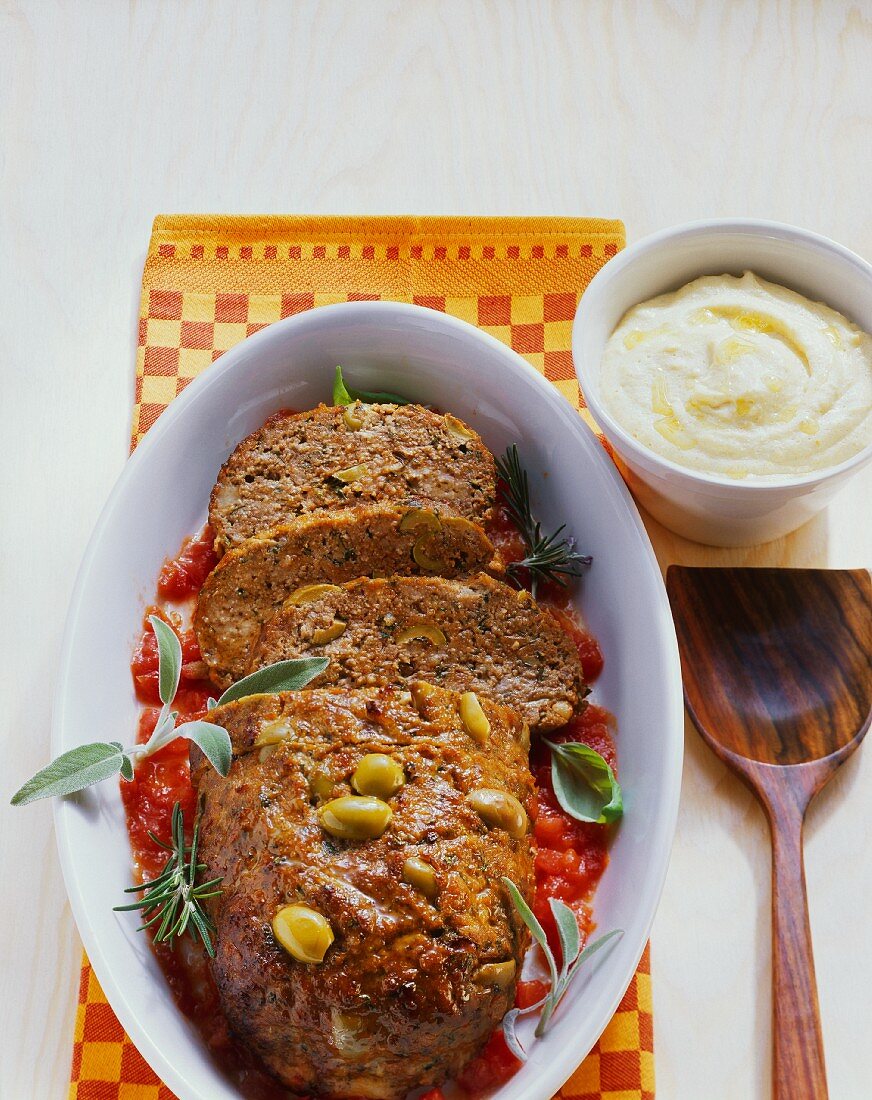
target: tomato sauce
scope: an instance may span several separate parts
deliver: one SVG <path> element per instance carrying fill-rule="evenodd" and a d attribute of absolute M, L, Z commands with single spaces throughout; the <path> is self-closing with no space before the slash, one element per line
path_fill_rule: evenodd
<path fill-rule="evenodd" d="M 529 760 L 538 790 L 533 825 L 536 894 L 533 908 L 559 961 L 559 944 L 548 900 L 558 897 L 574 911 L 584 940 L 593 928 L 591 900 L 608 860 L 609 828 L 575 821 L 558 806 L 551 782 L 550 753 L 535 737 Z M 205 716 L 212 689 L 194 632 L 184 627 L 185 611 L 216 564 L 212 532 L 207 526 L 199 536 L 186 540 L 178 555 L 164 564 L 157 585 L 158 597 L 172 606 L 149 607 L 131 665 L 134 688 L 142 706 L 136 740 L 143 744 L 152 733 L 160 710 L 157 642 L 147 616 L 157 614 L 175 628 L 182 646 L 183 663 L 179 688 L 173 704 L 181 722 Z M 173 804 L 180 802 L 189 836 L 195 813 L 195 793 L 189 777 L 188 743 L 181 738 L 138 764 L 133 781 L 120 783 L 136 870 L 142 882 L 161 873 L 168 854 L 153 838 L 168 843 Z M 217 1061 L 246 1097 L 256 1100 L 272 1100 L 293 1095 L 265 1075 L 228 1032 L 202 946 L 184 938 L 171 950 L 165 944 L 153 946 L 182 1013 L 193 1019 Z M 505 1082 L 522 1066 L 507 1046 L 501 1029 L 497 1029 L 479 1055 L 462 1071 L 455 1084 L 473 1098 Z M 586 681 L 592 684 L 603 668 L 603 659 L 597 642 L 571 615 L 567 590 L 560 585 L 538 585 L 537 598 L 558 620 L 576 644 Z M 590 704 L 565 727 L 551 735 L 552 741 L 581 741 L 599 752 L 617 774 L 617 761 L 610 714 Z M 487 532 L 504 563 L 522 560 L 526 553 L 523 541 L 507 510 L 499 506 Z M 520 981 L 515 1004 L 522 1008 L 536 1003 L 548 992 L 547 982 Z M 427 1091 L 420 1100 L 445 1100 L 441 1088 Z M 529 576 L 519 575 L 518 580 L 529 588 Z"/>

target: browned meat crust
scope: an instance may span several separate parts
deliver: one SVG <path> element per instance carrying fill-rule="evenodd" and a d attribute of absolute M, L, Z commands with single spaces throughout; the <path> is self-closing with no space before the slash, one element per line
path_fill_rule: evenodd
<path fill-rule="evenodd" d="M 281 660 L 309 655 L 330 657 L 330 665 L 314 684 L 353 687 L 399 684 L 418 677 L 457 691 L 473 690 L 516 708 L 531 726 L 545 731 L 565 724 L 580 705 L 586 691 L 578 654 L 569 637 L 550 613 L 539 608 L 528 594 L 481 574 L 470 579 L 414 578 L 361 579 L 346 584 L 303 606 L 286 606 L 264 625 L 252 661 L 251 670 Z M 421 637 L 405 640 L 403 632 L 421 628 L 438 630 L 434 640 Z"/>
<path fill-rule="evenodd" d="M 513 711 L 483 700 L 491 729 L 486 744 L 471 739 L 458 715 L 459 696 L 433 688 L 427 699 L 399 690 L 349 692 L 333 689 L 253 697 L 212 710 L 209 718 L 229 730 L 236 754 L 228 777 L 223 779 L 192 749 L 192 778 L 205 800 L 201 852 L 208 876 L 223 875 L 223 894 L 209 903 L 217 928 L 217 954 L 212 967 L 223 1011 L 232 1029 L 286 1086 L 317 1095 L 399 1098 L 414 1087 L 436 1084 L 457 1072 L 482 1046 L 513 1002 L 515 985 L 482 984 L 482 965 L 514 959 L 518 973 L 529 939 L 499 878 L 513 878 L 529 901 L 534 887 L 529 837 L 514 839 L 501 828 L 488 829 L 465 797 L 481 787 L 506 791 L 532 810 L 533 785 L 527 763 L 527 729 Z M 316 813 L 323 800 L 353 793 L 349 780 L 363 755 L 387 753 L 402 765 L 406 783 L 390 801 L 394 818 L 381 838 L 359 842 L 338 840 L 323 831 Z M 320 964 L 298 963 L 276 943 L 270 926 L 273 914 L 286 904 L 304 904 L 327 917 L 336 938 Z M 431 901 L 403 880 L 403 864 L 411 855 L 423 858 L 435 869 L 439 894 Z M 261 748 L 257 738 L 274 738 L 287 738 Z"/>
<path fill-rule="evenodd" d="M 194 623 L 200 647 L 214 682 L 223 688 L 246 673 L 261 625 L 269 619 L 296 588 L 316 583 L 339 583 L 363 576 L 398 574 L 436 574 L 450 576 L 483 570 L 493 559 L 494 549 L 481 528 L 467 520 L 442 513 L 438 518 L 432 511 L 422 513 L 390 503 L 298 517 L 290 523 L 246 541 L 225 554 L 199 594 Z"/>
<path fill-rule="evenodd" d="M 494 460 L 477 434 L 453 417 L 440 415 L 420 406 L 358 405 L 351 410 L 323 405 L 303 413 L 274 417 L 238 445 L 222 468 L 210 499 L 209 521 L 216 534 L 216 547 L 222 551 L 305 512 L 392 501 L 441 505 L 460 516 L 483 524 L 489 518 L 494 504 L 496 476 Z M 342 481 L 335 475 L 352 470 Z"/>

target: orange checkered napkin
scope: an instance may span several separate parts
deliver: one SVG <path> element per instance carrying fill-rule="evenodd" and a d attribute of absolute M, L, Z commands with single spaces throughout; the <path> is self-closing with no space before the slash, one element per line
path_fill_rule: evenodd
<path fill-rule="evenodd" d="M 157 217 L 143 277 L 132 436 L 134 447 L 176 395 L 226 350 L 267 324 L 310 308 L 345 301 L 386 299 L 410 302 L 452 314 L 486 330 L 520 353 L 586 415 L 572 366 L 570 348 L 571 326 L 578 298 L 596 271 L 624 244 L 623 226 L 617 221 L 537 218 L 417 218 L 197 217 Z M 81 1100 L 173 1100 L 173 1095 L 147 1065 L 119 1025 L 85 957 L 82 968 L 69 1096 Z M 654 1100 L 653 1029 L 649 956 L 647 949 L 618 1011 L 595 1047 L 559 1093 L 562 1100 Z"/>

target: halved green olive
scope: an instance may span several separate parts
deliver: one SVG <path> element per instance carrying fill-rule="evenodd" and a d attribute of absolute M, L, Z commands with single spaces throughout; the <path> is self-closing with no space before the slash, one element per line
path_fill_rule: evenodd
<path fill-rule="evenodd" d="M 502 989 L 507 989 L 515 977 L 516 969 L 516 962 L 511 959 L 499 962 L 483 964 L 473 975 L 473 980 L 477 985 L 486 986 L 496 986 Z"/>
<path fill-rule="evenodd" d="M 309 964 L 317 964 L 322 962 L 327 951 L 334 941 L 334 936 L 331 926 L 323 915 L 305 905 L 289 905 L 277 911 L 272 920 L 272 930 L 277 941 L 292 957 L 301 962 Z"/>
<path fill-rule="evenodd" d="M 330 626 L 313 631 L 312 638 L 312 643 L 318 645 L 325 644 L 341 636 L 345 631 L 347 624 L 344 620 L 338 619 L 334 619 Z"/>
<path fill-rule="evenodd" d="M 388 799 L 398 792 L 406 782 L 402 766 L 389 755 L 378 753 L 364 755 L 351 778 L 352 787 L 361 795 L 371 795 L 381 799 Z"/>
<path fill-rule="evenodd" d="M 505 830 L 513 839 L 519 839 L 526 834 L 528 827 L 528 820 L 526 812 L 517 798 L 505 791 L 487 788 L 481 788 L 470 793 L 467 797 L 468 802 L 489 828 L 499 828 Z"/>
<path fill-rule="evenodd" d="M 359 464 L 333 472 L 331 477 L 343 483 L 348 484 L 355 482 L 365 477 L 369 472 L 366 464 Z"/>
<path fill-rule="evenodd" d="M 446 641 L 446 637 L 440 628 L 433 623 L 423 622 L 403 629 L 396 634 L 395 639 L 399 644 L 404 644 L 414 640 L 427 640 L 436 645 L 443 645 Z"/>
<path fill-rule="evenodd" d="M 439 890 L 434 869 L 429 863 L 417 856 L 407 858 L 404 863 L 402 874 L 403 881 L 412 886 L 428 899 L 432 900 L 438 895 Z"/>
<path fill-rule="evenodd" d="M 345 406 L 343 410 L 343 418 L 344 422 L 349 429 L 355 431 L 359 430 L 364 424 L 362 405 L 359 401 L 355 401 L 353 405 Z"/>
<path fill-rule="evenodd" d="M 428 532 L 417 539 L 412 548 L 412 555 L 413 559 L 419 567 L 430 572 L 437 573 L 446 569 L 448 563 L 442 558 L 434 556 L 432 552 L 433 538 Z"/>
<path fill-rule="evenodd" d="M 490 723 L 481 705 L 475 692 L 470 691 L 462 694 L 460 698 L 459 712 L 464 725 L 471 738 L 479 744 L 487 743 L 490 731 Z"/>
<path fill-rule="evenodd" d="M 319 817 L 322 827 L 329 833 L 337 838 L 351 840 L 377 839 L 385 832 L 393 816 L 391 808 L 382 800 L 374 796 L 355 795 L 336 798 L 327 803 L 319 812 Z"/>
<path fill-rule="evenodd" d="M 402 532 L 426 532 L 432 534 L 438 533 L 441 529 L 441 523 L 437 515 L 429 509 L 412 508 L 405 513 L 398 524 L 398 529 Z"/>
<path fill-rule="evenodd" d="M 314 602 L 329 593 L 342 591 L 338 586 L 324 583 L 312 584 L 302 586 L 294 590 L 286 599 L 285 603 L 292 606 L 298 606 Z"/>
<path fill-rule="evenodd" d="M 291 736 L 294 731 L 290 718 L 279 718 L 264 724 L 260 729 L 254 742 L 255 746 L 274 745 L 279 744 Z"/>
<path fill-rule="evenodd" d="M 454 437 L 465 441 L 470 440 L 475 438 L 475 432 L 459 419 L 450 414 L 445 414 L 444 421 L 447 431 Z"/>

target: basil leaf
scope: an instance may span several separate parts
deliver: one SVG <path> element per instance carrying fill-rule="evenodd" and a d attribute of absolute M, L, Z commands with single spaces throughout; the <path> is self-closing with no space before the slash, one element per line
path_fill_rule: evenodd
<path fill-rule="evenodd" d="M 519 915 L 542 950 L 549 968 L 552 986 L 556 985 L 558 977 L 557 967 L 544 930 L 513 881 L 507 877 L 502 877 L 502 881 L 508 892 Z"/>
<path fill-rule="evenodd" d="M 159 659 L 159 695 L 164 705 L 169 705 L 175 696 L 180 678 L 182 659 L 182 651 L 180 642 L 174 630 L 155 615 L 150 615 L 148 620 L 154 631 L 158 643 Z"/>
<path fill-rule="evenodd" d="M 611 768 L 601 755 L 588 746 L 578 743 L 555 744 L 546 740 L 552 755 L 552 782 L 556 798 L 563 810 L 576 820 L 604 824 L 612 823 L 620 818 L 623 812 L 622 791 Z"/>
<path fill-rule="evenodd" d="M 184 737 L 197 745 L 221 776 L 226 778 L 232 762 L 232 750 L 230 736 L 223 727 L 204 721 L 193 721 L 177 726 L 175 732 L 176 736 Z"/>
<path fill-rule="evenodd" d="M 351 405 L 357 400 L 367 403 L 381 403 L 401 405 L 406 405 L 412 402 L 396 394 L 385 392 L 357 390 L 347 386 L 344 381 L 341 366 L 337 366 L 333 386 L 333 404 L 345 406 Z"/>
<path fill-rule="evenodd" d="M 354 399 L 349 392 L 344 383 L 341 366 L 336 366 L 332 394 L 333 406 L 347 406 L 353 404 Z"/>
<path fill-rule="evenodd" d="M 14 794 L 11 800 L 11 805 L 23 805 L 38 799 L 69 794 L 108 778 L 122 770 L 124 758 L 118 743 L 97 742 L 79 746 L 62 754 L 35 775 Z"/>
<path fill-rule="evenodd" d="M 561 900 L 549 897 L 549 904 L 556 923 L 560 943 L 562 960 L 561 971 L 561 977 L 565 975 L 578 956 L 581 948 L 580 934 L 576 917 L 572 910 Z"/>
<path fill-rule="evenodd" d="M 278 662 L 263 668 L 243 678 L 226 690 L 217 701 L 219 706 L 253 695 L 298 690 L 304 687 L 325 669 L 329 663 L 329 658 L 302 658 Z"/>

